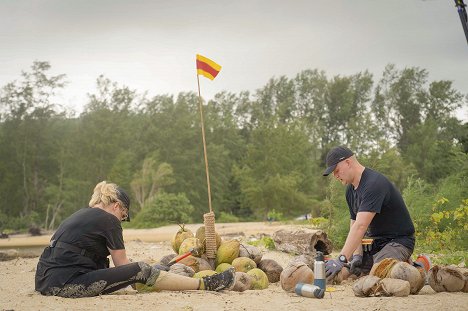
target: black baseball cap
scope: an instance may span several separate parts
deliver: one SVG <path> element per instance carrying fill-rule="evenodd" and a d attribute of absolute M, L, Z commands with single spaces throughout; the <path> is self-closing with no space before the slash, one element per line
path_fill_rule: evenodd
<path fill-rule="evenodd" d="M 130 199 L 126 192 L 121 188 L 119 186 L 117 189 L 117 196 L 120 201 L 124 204 L 124 208 L 128 209 L 127 210 L 127 215 L 128 215 L 125 221 L 130 221 L 130 214 L 129 210 L 130 206 Z"/>
<path fill-rule="evenodd" d="M 349 148 L 343 146 L 339 146 L 334 148 L 329 151 L 326 157 L 326 161 L 327 169 L 323 172 L 323 176 L 327 176 L 334 171 L 338 163 L 350 157 L 354 154 Z"/>

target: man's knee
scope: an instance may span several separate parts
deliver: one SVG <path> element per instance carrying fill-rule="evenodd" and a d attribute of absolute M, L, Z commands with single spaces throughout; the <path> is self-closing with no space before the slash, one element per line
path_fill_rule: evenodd
<path fill-rule="evenodd" d="M 373 256 L 373 260 L 374 264 L 375 264 L 381 261 L 386 258 L 391 258 L 396 259 L 400 261 L 408 261 L 412 253 L 412 251 L 406 247 L 398 243 L 394 242 L 389 242 L 391 243 L 386 244 L 382 249 Z"/>

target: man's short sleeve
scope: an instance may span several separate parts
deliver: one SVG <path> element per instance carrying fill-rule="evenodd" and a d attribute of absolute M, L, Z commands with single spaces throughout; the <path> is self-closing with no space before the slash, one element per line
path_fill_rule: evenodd
<path fill-rule="evenodd" d="M 388 192 L 388 188 L 382 182 L 382 180 L 376 180 L 375 182 L 367 183 L 362 190 L 360 203 L 358 208 L 358 212 L 369 212 L 380 213 L 386 196 Z"/>

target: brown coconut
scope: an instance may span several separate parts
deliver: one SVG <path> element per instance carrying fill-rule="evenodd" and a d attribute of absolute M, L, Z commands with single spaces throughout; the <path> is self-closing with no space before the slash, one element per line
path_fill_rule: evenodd
<path fill-rule="evenodd" d="M 387 275 L 388 278 L 399 279 L 408 281 L 410 285 L 410 294 L 417 294 L 421 289 L 424 286 L 425 280 L 422 276 L 419 270 L 415 267 L 406 262 L 396 262 L 393 266 L 389 273 Z"/>
<path fill-rule="evenodd" d="M 200 266 L 200 259 L 191 255 L 185 258 L 184 258 L 177 263 L 180 263 L 190 267 L 196 272 L 201 271 Z"/>
<path fill-rule="evenodd" d="M 279 281 L 280 279 L 280 275 L 283 270 L 283 269 L 275 260 L 269 259 L 262 259 L 258 264 L 258 268 L 265 272 L 267 276 L 270 283 L 275 283 Z"/>
<path fill-rule="evenodd" d="M 205 270 L 212 270 L 213 268 L 209 263 L 207 259 L 203 258 L 201 258 L 195 257 L 199 263 L 199 267 L 200 271 Z"/>
<path fill-rule="evenodd" d="M 232 262 L 232 266 L 235 268 L 236 272 L 247 272 L 252 269 L 257 268 L 257 264 L 251 259 L 246 257 L 237 257 L 239 258 L 235 258 Z"/>
<path fill-rule="evenodd" d="M 236 272 L 235 275 L 235 284 L 232 290 L 235 291 L 242 292 L 251 288 L 253 280 L 252 276 L 244 272 Z"/>
<path fill-rule="evenodd" d="M 375 276 L 368 275 L 360 278 L 354 283 L 352 288 L 355 295 L 356 296 L 361 297 L 365 297 L 369 296 L 374 293 L 375 289 L 378 287 L 378 283 L 381 279 Z"/>
<path fill-rule="evenodd" d="M 176 234 L 174 236 L 171 242 L 171 245 L 173 249 L 176 254 L 179 254 L 179 250 L 180 246 L 185 239 L 188 238 L 194 237 L 194 235 L 192 231 L 186 228 L 183 224 L 181 226 L 179 223 L 180 228 Z"/>
<path fill-rule="evenodd" d="M 313 272 L 314 268 L 315 257 L 311 254 L 302 254 L 298 256 L 297 256 L 292 259 L 292 261 L 296 261 L 304 263 L 310 268 L 311 268 Z"/>
<path fill-rule="evenodd" d="M 463 292 L 468 293 L 468 269 L 466 268 L 459 268 L 459 271 L 463 274 L 465 283 L 463 288 L 462 291 Z"/>
<path fill-rule="evenodd" d="M 378 282 L 378 286 L 375 290 L 376 295 L 392 296 L 399 297 L 407 297 L 410 293 L 410 284 L 407 280 L 389 278 L 385 278 Z"/>
<path fill-rule="evenodd" d="M 238 257 L 239 257 L 239 249 L 240 245 L 239 241 L 235 240 L 231 240 L 222 242 L 217 251 L 216 258 L 217 266 L 221 263 L 227 263 L 231 264 L 234 259 Z"/>
<path fill-rule="evenodd" d="M 379 278 L 383 278 L 387 277 L 388 274 L 392 268 L 398 261 L 398 260 L 391 258 L 386 258 L 381 261 L 373 265 L 369 274 L 369 275 L 373 275 L 379 277 Z"/>
<path fill-rule="evenodd" d="M 441 267 L 437 265 L 429 269 L 428 276 L 428 282 L 432 289 L 437 292 L 442 292 L 444 291 L 449 292 L 453 292 L 462 291 L 465 285 L 465 280 L 463 274 L 457 269 L 449 267 Z"/>
<path fill-rule="evenodd" d="M 297 283 L 301 283 L 312 284 L 314 280 L 314 274 L 312 270 L 304 263 L 294 261 L 289 264 L 280 274 L 280 282 L 283 289 L 284 290 L 289 292 L 293 292 Z"/>
<path fill-rule="evenodd" d="M 171 266 L 169 271 L 168 272 L 172 273 L 189 277 L 192 277 L 195 273 L 195 271 L 190 267 L 183 264 L 177 263 L 175 263 L 175 264 Z"/>
<path fill-rule="evenodd" d="M 168 254 L 170 255 L 163 256 L 160 261 L 159 263 L 162 265 L 166 265 L 173 259 L 178 255 L 176 254 Z"/>
<path fill-rule="evenodd" d="M 252 259 L 258 265 L 262 258 L 262 253 L 260 249 L 252 245 L 244 244 L 240 244 L 239 251 L 239 257 L 246 257 Z"/>

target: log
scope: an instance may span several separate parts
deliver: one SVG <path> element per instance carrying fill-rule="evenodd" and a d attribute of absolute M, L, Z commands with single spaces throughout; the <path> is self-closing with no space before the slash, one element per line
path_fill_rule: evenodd
<path fill-rule="evenodd" d="M 285 252 L 295 254 L 301 254 L 314 255 L 316 251 L 320 251 L 326 255 L 330 254 L 332 251 L 332 242 L 328 239 L 327 235 L 324 231 L 304 228 L 303 229 L 295 230 L 282 229 L 274 232 L 273 237 L 276 249 Z"/>

